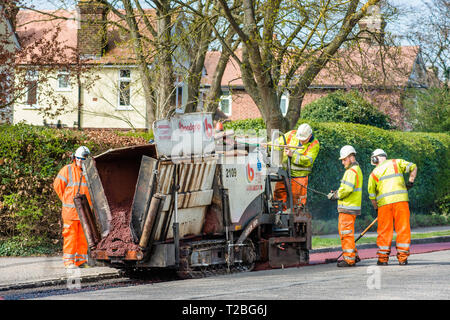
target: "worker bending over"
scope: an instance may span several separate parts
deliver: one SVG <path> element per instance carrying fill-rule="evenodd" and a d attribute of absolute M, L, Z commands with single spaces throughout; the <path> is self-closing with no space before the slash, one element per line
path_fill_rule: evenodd
<path fill-rule="evenodd" d="M 352 146 L 348 145 L 341 148 L 339 158 L 346 170 L 342 179 L 338 191 L 331 191 L 328 195 L 328 199 L 333 200 L 338 200 L 338 231 L 340 236 L 343 253 L 343 259 L 337 263 L 337 267 L 350 267 L 355 265 L 360 259 L 357 253 L 354 236 L 354 228 L 356 216 L 361 214 L 362 189 L 363 179 L 363 175 L 359 165 L 356 159 L 356 151 Z"/>
<path fill-rule="evenodd" d="M 306 205 L 308 179 L 308 175 L 312 172 L 313 164 L 318 154 L 320 147 L 319 141 L 314 136 L 311 127 L 305 123 L 299 126 L 297 130 L 292 130 L 288 132 L 283 136 L 280 136 L 274 145 L 284 145 L 296 147 L 302 147 L 300 148 L 284 148 L 282 162 L 284 167 L 290 159 L 291 173 L 291 185 L 294 205 Z M 274 191 L 274 200 L 286 202 L 287 200 L 287 193 L 283 182 L 277 182 Z M 279 146 L 274 149 L 280 150 Z"/>
<path fill-rule="evenodd" d="M 400 159 L 387 159 L 387 154 L 381 149 L 376 149 L 371 156 L 371 164 L 376 166 L 370 175 L 368 183 L 368 194 L 373 206 L 378 212 L 377 247 L 378 245 L 378 265 L 387 265 L 388 263 L 394 226 L 397 234 L 396 242 L 397 258 L 400 265 L 406 265 L 410 250 L 411 235 L 410 228 L 410 214 L 408 200 L 408 190 L 413 186 L 417 173 L 417 168 L 416 164 Z M 409 179 L 406 185 L 403 175 L 405 173 L 409 173 Z"/>
<path fill-rule="evenodd" d="M 77 193 L 85 194 L 91 207 L 92 204 L 85 177 L 82 173 L 82 163 L 90 153 L 89 148 L 82 146 L 76 150 L 72 163 L 63 167 L 59 172 L 54 181 L 54 189 L 62 202 L 62 209 L 63 229 L 62 234 L 64 239 L 63 248 L 63 261 L 66 268 L 87 267 L 87 261 L 88 245 L 73 200 Z"/>

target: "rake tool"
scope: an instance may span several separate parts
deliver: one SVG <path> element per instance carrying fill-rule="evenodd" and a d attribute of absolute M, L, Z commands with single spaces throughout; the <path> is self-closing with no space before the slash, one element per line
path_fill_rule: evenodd
<path fill-rule="evenodd" d="M 362 238 L 369 229 L 376 223 L 378 218 L 375 218 L 371 223 L 359 236 L 355 241 L 355 243 L 361 238 Z M 343 255 L 343 252 L 341 252 L 341 254 L 336 258 L 325 259 L 325 263 L 330 263 L 337 262 L 339 258 Z"/>

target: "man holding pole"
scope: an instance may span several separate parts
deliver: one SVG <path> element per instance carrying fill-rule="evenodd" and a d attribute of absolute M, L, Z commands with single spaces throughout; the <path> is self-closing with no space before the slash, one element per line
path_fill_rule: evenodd
<path fill-rule="evenodd" d="M 328 199 L 333 200 L 338 200 L 338 211 L 339 215 L 338 222 L 338 227 L 343 253 L 343 259 L 337 263 L 337 267 L 348 267 L 355 266 L 356 262 L 360 261 L 357 252 L 354 236 L 354 226 L 357 215 L 360 215 L 361 210 L 363 175 L 359 165 L 356 160 L 356 151 L 352 146 L 348 145 L 341 148 L 339 158 L 346 170 L 342 179 L 338 191 L 331 191 L 328 195 Z"/>
<path fill-rule="evenodd" d="M 284 166 L 290 162 L 290 167 L 291 185 L 294 205 L 306 205 L 308 178 L 308 176 L 312 171 L 313 164 L 318 154 L 320 147 L 319 141 L 314 136 L 311 127 L 305 123 L 299 126 L 297 130 L 292 130 L 281 136 L 278 139 L 274 144 L 276 151 L 281 149 L 275 145 L 284 146 L 282 162 Z M 287 198 L 287 193 L 283 182 L 277 182 L 274 191 L 274 199 L 286 202 Z"/>

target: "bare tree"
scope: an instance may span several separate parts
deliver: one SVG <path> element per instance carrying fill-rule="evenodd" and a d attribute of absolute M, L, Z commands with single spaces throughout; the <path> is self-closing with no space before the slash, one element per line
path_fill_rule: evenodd
<path fill-rule="evenodd" d="M 407 38 L 411 43 L 421 46 L 422 52 L 425 62 L 438 71 L 440 77 L 448 87 L 450 79 L 450 1 L 446 0 L 432 0 L 424 2 L 426 9 L 425 14 L 422 14 L 411 21 L 408 27 L 409 30 Z"/>
<path fill-rule="evenodd" d="M 277 0 L 264 1 L 250 0 L 243 0 L 243 6 L 233 8 L 226 0 L 219 0 L 228 21 L 242 42 L 242 56 L 231 53 L 234 59 L 239 63 L 245 88 L 259 109 L 266 124 L 269 133 L 271 129 L 280 129 L 284 131 L 294 126 L 300 115 L 300 109 L 302 101 L 307 89 L 317 75 L 333 56 L 348 37 L 359 20 L 365 16 L 369 7 L 378 4 L 380 0 L 370 0 L 363 4 L 358 1 L 316 1 L 296 2 Z M 291 99 L 286 116 L 282 115 L 279 104 L 282 95 L 285 91 L 289 91 Z M 242 11 L 244 17 L 242 22 L 237 18 Z"/>

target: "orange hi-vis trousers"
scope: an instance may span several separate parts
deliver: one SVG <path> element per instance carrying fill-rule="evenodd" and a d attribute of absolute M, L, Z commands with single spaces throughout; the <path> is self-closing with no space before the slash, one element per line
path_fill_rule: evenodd
<path fill-rule="evenodd" d="M 357 252 L 354 236 L 354 226 L 356 215 L 344 213 L 339 213 L 338 222 L 338 231 L 340 236 L 343 253 L 343 259 L 350 265 L 356 264 L 355 263 Z"/>
<path fill-rule="evenodd" d="M 410 229 L 410 216 L 409 205 L 407 201 L 403 201 L 385 205 L 378 208 L 378 227 L 377 231 L 378 235 L 377 240 L 378 251 L 377 253 L 379 262 L 387 262 L 389 258 L 394 227 L 397 234 L 396 240 L 397 258 L 400 263 L 406 261 L 410 253 L 411 234 Z"/>
<path fill-rule="evenodd" d="M 81 224 L 79 220 L 64 220 L 63 230 L 62 234 L 64 238 L 63 249 L 63 261 L 65 266 L 72 264 L 79 266 L 87 261 L 88 255 L 88 246 Z"/>
<path fill-rule="evenodd" d="M 293 177 L 291 182 L 293 198 L 293 206 L 302 204 L 303 206 L 306 205 L 307 194 L 308 176 L 303 177 L 296 177 L 298 178 Z M 280 181 L 275 184 L 274 195 L 274 200 L 280 201 L 287 202 L 287 193 L 284 182 Z M 298 183 L 294 182 L 295 179 Z M 297 184 L 300 183 L 301 185 Z M 304 187 L 300 186 L 303 185 Z"/>

